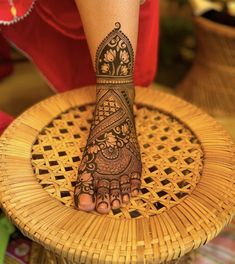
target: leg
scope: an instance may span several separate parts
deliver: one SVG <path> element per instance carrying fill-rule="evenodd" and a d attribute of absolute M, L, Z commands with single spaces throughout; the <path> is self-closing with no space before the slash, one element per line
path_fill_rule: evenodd
<path fill-rule="evenodd" d="M 75 190 L 75 205 L 82 210 L 89 211 L 95 209 L 101 213 L 106 213 L 112 208 L 118 208 L 123 204 L 129 203 L 130 195 L 137 196 L 140 186 L 141 168 L 142 170 L 139 147 L 137 139 L 133 111 L 134 94 L 133 73 L 138 24 L 139 2 L 134 0 L 126 1 L 119 0 L 110 2 L 109 0 L 100 1 L 96 0 L 91 1 L 77 0 L 77 4 L 82 18 L 97 78 L 96 101 L 96 107 L 94 113 L 94 117 L 87 143 L 79 170 L 78 180 Z"/>

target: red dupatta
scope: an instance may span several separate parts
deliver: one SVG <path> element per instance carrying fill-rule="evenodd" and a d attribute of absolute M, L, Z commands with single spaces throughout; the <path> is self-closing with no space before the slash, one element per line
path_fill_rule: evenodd
<path fill-rule="evenodd" d="M 74 0 L 37 0 L 34 4 L 34 0 L 0 0 L 0 28 L 4 36 L 31 59 L 37 66 L 51 85 L 58 91 L 63 91 L 77 87 L 91 84 L 95 84 L 95 74 L 93 70 L 91 60 L 80 17 L 75 4 Z M 145 86 L 149 85 L 155 76 L 157 61 L 158 33 L 158 0 L 147 0 L 140 8 L 139 32 L 135 68 L 135 84 Z"/>

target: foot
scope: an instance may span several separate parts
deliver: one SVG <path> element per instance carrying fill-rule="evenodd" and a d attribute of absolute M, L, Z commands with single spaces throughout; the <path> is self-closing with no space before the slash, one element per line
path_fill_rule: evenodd
<path fill-rule="evenodd" d="M 96 208 L 99 213 L 108 213 L 111 208 L 116 209 L 128 203 L 131 196 L 137 196 L 140 187 L 141 167 L 141 163 L 139 147 L 137 140 L 133 112 L 133 85 L 127 85 L 126 87 L 120 88 L 101 88 L 97 87 L 97 98 L 93 121 L 81 164 L 79 168 L 79 174 L 78 181 L 75 188 L 75 204 L 78 209 L 86 211 L 90 211 Z"/>
<path fill-rule="evenodd" d="M 78 181 L 75 187 L 75 194 L 74 198 L 76 207 L 81 210 L 90 211 L 96 208 L 99 213 L 108 213 L 111 208 L 116 209 L 128 203 L 131 195 L 135 196 L 139 193 L 141 172 L 141 163 L 140 152 L 136 134 L 133 111 L 134 92 L 133 75 L 134 55 L 130 40 L 122 33 L 120 23 L 115 23 L 115 29 L 111 31 L 99 46 L 96 55 L 97 92 L 96 105 L 93 121 L 81 164 L 78 173 Z"/>

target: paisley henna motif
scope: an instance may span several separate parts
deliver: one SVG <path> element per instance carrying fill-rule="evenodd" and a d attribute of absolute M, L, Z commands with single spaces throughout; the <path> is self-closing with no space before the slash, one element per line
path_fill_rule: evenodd
<path fill-rule="evenodd" d="M 109 207 L 116 202 L 117 205 L 123 202 L 121 197 L 130 197 L 130 192 L 140 188 L 141 164 L 140 152 L 136 134 L 133 111 L 134 90 L 133 75 L 134 55 L 130 41 L 120 30 L 121 26 L 120 23 L 116 23 L 115 28 L 104 40 L 100 45 L 97 51 L 96 61 L 97 87 L 96 106 L 89 136 L 78 173 L 78 182 L 75 189 L 75 205 L 79 205 L 79 195 L 84 193 L 96 198 L 96 206 L 98 209 L 101 204 Z"/>

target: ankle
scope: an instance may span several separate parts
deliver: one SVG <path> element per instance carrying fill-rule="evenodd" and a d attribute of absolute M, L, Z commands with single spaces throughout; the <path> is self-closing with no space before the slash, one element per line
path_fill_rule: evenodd
<path fill-rule="evenodd" d="M 132 107 L 134 102 L 135 96 L 135 87 L 133 83 L 132 81 L 132 83 L 124 84 L 97 84 L 96 87 L 96 101 L 99 101 L 100 97 L 104 92 L 106 93 L 107 91 L 112 90 L 117 94 L 119 94 L 122 98 L 124 94 L 128 97 L 128 101 L 131 103 Z M 102 92 L 103 90 L 103 93 Z"/>

